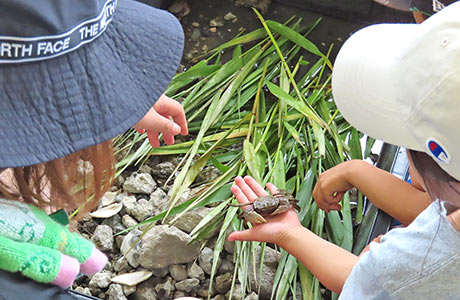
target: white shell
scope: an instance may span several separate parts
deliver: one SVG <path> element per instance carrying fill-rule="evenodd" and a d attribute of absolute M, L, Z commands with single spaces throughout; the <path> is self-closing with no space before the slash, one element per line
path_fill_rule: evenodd
<path fill-rule="evenodd" d="M 113 216 L 117 214 L 122 208 L 123 204 L 121 203 L 115 203 L 108 206 L 102 208 L 91 213 L 90 214 L 92 217 L 97 218 L 108 218 Z"/>
<path fill-rule="evenodd" d="M 134 286 L 146 280 L 152 276 L 152 272 L 143 270 L 141 271 L 140 271 L 119 275 L 110 279 L 112 282 L 124 285 L 130 286 Z"/>

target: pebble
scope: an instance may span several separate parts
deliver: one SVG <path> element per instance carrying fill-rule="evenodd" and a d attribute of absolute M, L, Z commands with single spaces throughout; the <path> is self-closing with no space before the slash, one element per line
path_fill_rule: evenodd
<path fill-rule="evenodd" d="M 228 21 L 233 20 L 238 17 L 231 12 L 227 12 L 229 13 L 225 14 L 223 18 Z"/>

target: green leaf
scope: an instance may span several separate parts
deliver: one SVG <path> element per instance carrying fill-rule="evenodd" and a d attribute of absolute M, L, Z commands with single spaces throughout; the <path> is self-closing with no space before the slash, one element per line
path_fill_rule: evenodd
<path fill-rule="evenodd" d="M 315 122 L 321 126 L 326 126 L 323 120 L 319 118 L 319 117 L 313 110 L 300 100 L 295 99 L 275 84 L 268 82 L 267 85 L 271 93 L 277 97 L 284 100 L 286 103 L 304 115 L 310 120 Z"/>
<path fill-rule="evenodd" d="M 259 183 L 261 184 L 262 183 L 261 178 L 259 172 L 260 168 L 258 163 L 258 159 L 257 159 L 255 150 L 253 146 L 249 141 L 245 140 L 244 139 L 243 145 L 243 149 L 244 159 L 246 163 L 251 176 Z"/>
<path fill-rule="evenodd" d="M 358 132 L 354 127 L 351 131 L 350 140 L 349 139 L 350 150 L 351 148 L 350 154 L 353 159 L 362 159 L 362 151 L 360 139 Z"/>
<path fill-rule="evenodd" d="M 325 59 L 329 67 L 332 69 L 332 65 L 328 58 L 317 48 L 317 46 L 304 37 L 294 30 L 282 24 L 272 20 L 267 20 L 266 22 L 269 28 L 275 32 L 286 38 L 290 40 L 296 44 L 299 45 L 306 50 Z"/>
<path fill-rule="evenodd" d="M 275 160 L 274 169 L 272 175 L 272 179 L 271 181 L 277 188 L 285 190 L 286 188 L 286 173 L 284 161 L 284 156 L 282 151 L 278 151 Z"/>

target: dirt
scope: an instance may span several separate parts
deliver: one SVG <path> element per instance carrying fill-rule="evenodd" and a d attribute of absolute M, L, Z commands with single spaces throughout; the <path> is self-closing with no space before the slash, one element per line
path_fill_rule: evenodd
<path fill-rule="evenodd" d="M 272 1 L 263 18 L 283 22 L 294 16 L 302 18 L 302 25 L 309 25 L 321 19 L 317 27 L 312 31 L 308 37 L 312 42 L 316 44 L 323 53 L 327 52 L 331 44 L 334 44 L 330 57 L 333 60 L 344 41 L 354 32 L 363 27 L 373 23 L 403 21 L 412 22 L 412 16 L 382 7 L 370 0 L 354 0 L 356 5 L 344 8 L 342 4 L 333 6 L 336 2 L 322 0 L 321 5 L 316 4 L 314 0 L 305 1 L 287 0 Z M 188 14 L 180 18 L 186 37 L 184 53 L 184 63 L 190 65 L 194 58 L 207 51 L 231 39 L 242 30 L 249 32 L 260 27 L 261 23 L 250 7 L 238 6 L 231 0 L 222 0 L 218 1 L 212 0 L 188 0 L 187 4 L 189 9 Z M 224 18 L 229 12 L 234 18 Z"/>

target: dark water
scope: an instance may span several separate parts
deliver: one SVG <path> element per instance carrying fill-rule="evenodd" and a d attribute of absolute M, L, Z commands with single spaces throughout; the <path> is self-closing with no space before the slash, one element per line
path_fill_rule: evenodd
<path fill-rule="evenodd" d="M 270 6 L 263 18 L 283 22 L 293 16 L 302 17 L 302 25 L 309 25 L 320 19 L 322 20 L 307 38 L 314 42 L 323 53 L 327 52 L 331 44 L 334 44 L 330 58 L 333 60 L 344 41 L 356 30 L 373 23 L 406 21 L 411 23 L 412 19 L 410 14 L 406 14 L 383 7 L 371 0 L 333 0 L 329 1 L 323 0 L 275 0 Z M 236 6 L 232 0 L 189 0 L 190 13 L 181 19 L 186 36 L 186 42 L 184 56 L 191 56 L 201 53 L 203 48 L 211 49 L 222 43 L 231 39 L 243 28 L 248 32 L 261 26 L 260 21 L 249 7 Z M 226 21 L 223 27 L 216 27 L 216 32 L 210 32 L 209 21 L 217 17 L 223 17 L 227 12 L 231 12 L 238 17 L 238 22 Z M 202 36 L 198 39 L 191 40 L 194 28 L 199 28 Z M 193 22 L 200 23 L 198 27 L 191 26 Z"/>

